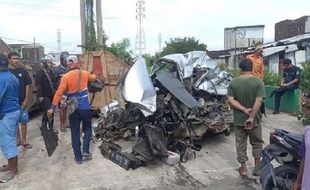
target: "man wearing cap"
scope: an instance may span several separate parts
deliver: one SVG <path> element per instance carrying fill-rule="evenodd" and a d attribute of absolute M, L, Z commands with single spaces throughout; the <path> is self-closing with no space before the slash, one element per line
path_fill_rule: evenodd
<path fill-rule="evenodd" d="M 18 171 L 17 167 L 18 163 L 18 152 L 16 135 L 20 116 L 19 93 L 19 82 L 17 78 L 8 70 L 8 59 L 4 54 L 0 54 L 0 148 L 5 158 L 8 160 L 8 164 L 0 167 L 0 182 L 4 183 L 14 178 Z"/>
<path fill-rule="evenodd" d="M 253 75 L 263 80 L 264 76 L 264 68 L 263 59 L 262 52 L 263 54 L 263 49 L 262 45 L 258 45 L 256 48 L 254 53 L 247 56 L 247 59 L 250 59 L 252 61 L 253 65 L 253 69 L 252 71 Z"/>
<path fill-rule="evenodd" d="M 59 103 L 62 96 L 65 91 L 67 92 L 68 99 L 77 99 L 77 106 L 76 110 L 72 112 L 69 116 L 70 127 L 71 131 L 71 138 L 74 154 L 76 164 L 82 164 L 82 161 L 91 159 L 92 155 L 89 151 L 89 146 L 91 138 L 92 129 L 91 128 L 91 113 L 90 106 L 88 98 L 88 90 L 87 88 L 88 82 L 96 80 L 96 76 L 87 71 L 79 69 L 79 65 L 78 60 L 76 56 L 71 55 L 67 57 L 67 62 L 69 69 L 67 73 L 62 76 L 60 84 L 55 94 L 51 108 L 48 111 L 49 116 L 52 116 L 56 107 Z M 81 153 L 80 130 L 80 124 L 81 120 L 83 124 L 83 131 L 84 135 L 83 140 L 82 152 Z"/>
<path fill-rule="evenodd" d="M 292 91 L 296 89 L 298 89 L 299 85 L 300 75 L 300 69 L 296 66 L 293 65 L 291 60 L 289 59 L 285 59 L 283 63 L 284 68 L 283 72 L 283 76 L 281 82 L 280 88 L 277 89 L 271 92 L 270 97 L 274 96 L 275 94 L 275 107 L 273 113 L 274 114 L 279 114 L 279 112 L 281 97 L 287 92 Z"/>

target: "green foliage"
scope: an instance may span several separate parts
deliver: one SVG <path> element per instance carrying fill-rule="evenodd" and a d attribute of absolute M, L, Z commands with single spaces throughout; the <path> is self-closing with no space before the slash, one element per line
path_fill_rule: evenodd
<path fill-rule="evenodd" d="M 93 51 L 97 50 L 96 32 L 95 30 L 94 21 L 93 4 L 93 0 L 86 0 L 86 8 L 87 10 L 86 15 L 87 13 L 86 18 L 85 35 L 85 47 L 86 51 Z"/>
<path fill-rule="evenodd" d="M 303 69 L 301 73 L 300 87 L 299 85 L 299 87 L 302 93 L 305 93 L 310 92 L 310 62 L 306 62 L 302 64 Z"/>
<path fill-rule="evenodd" d="M 199 43 L 199 40 L 197 40 L 193 37 L 184 37 L 182 38 L 178 38 L 170 39 L 170 42 L 165 42 L 166 44 L 166 46 L 160 54 L 160 57 L 170 54 L 179 53 L 185 53 L 196 50 L 200 50 L 205 51 L 207 47 L 208 46 L 202 43 Z"/>
<path fill-rule="evenodd" d="M 132 60 L 132 51 L 129 51 L 130 43 L 130 42 L 128 38 L 125 38 L 120 41 L 121 42 L 116 43 L 112 43 L 110 48 L 109 46 L 107 49 L 109 51 L 117 57 L 121 59 L 122 61 L 126 63 L 130 63 Z"/>
<path fill-rule="evenodd" d="M 232 68 L 226 68 L 225 71 L 226 71 L 232 75 L 234 79 L 235 78 L 239 76 L 240 76 L 240 70 L 236 67 Z"/>
<path fill-rule="evenodd" d="M 266 68 L 264 74 L 264 78 L 263 80 L 265 85 L 268 86 L 279 86 L 281 84 L 281 80 L 282 78 L 281 74 L 277 74 L 271 71 L 267 68 L 267 70 Z"/>
<path fill-rule="evenodd" d="M 103 44 L 104 48 L 107 48 L 106 42 L 109 38 L 105 32 L 105 31 L 102 32 Z"/>
<path fill-rule="evenodd" d="M 145 59 L 148 71 L 150 71 L 153 64 L 153 62 L 158 58 L 155 56 L 153 56 L 149 54 L 144 54 L 141 56 Z"/>

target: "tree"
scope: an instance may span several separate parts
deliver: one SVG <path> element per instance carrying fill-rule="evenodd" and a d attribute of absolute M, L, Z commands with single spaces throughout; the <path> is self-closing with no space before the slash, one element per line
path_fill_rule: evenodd
<path fill-rule="evenodd" d="M 180 53 L 185 53 L 196 50 L 200 50 L 205 51 L 207 47 L 207 45 L 202 43 L 199 43 L 199 40 L 197 40 L 193 37 L 185 37 L 181 38 L 177 37 L 179 38 L 170 39 L 170 42 L 165 42 L 166 46 L 160 54 L 160 56 L 164 56 L 169 54 Z"/>
<path fill-rule="evenodd" d="M 102 34 L 103 40 L 103 44 L 104 48 L 108 48 L 107 47 L 106 43 L 109 38 L 103 29 Z"/>
<path fill-rule="evenodd" d="M 126 63 L 128 63 L 132 61 L 132 51 L 130 51 L 128 50 L 130 46 L 130 42 L 128 38 L 125 38 L 120 41 L 121 42 L 116 43 L 112 43 L 110 48 L 109 46 L 107 49 L 109 51 L 117 57 L 119 58 Z"/>
<path fill-rule="evenodd" d="M 93 0 L 86 0 L 86 18 L 85 35 L 85 49 L 88 51 L 93 51 L 97 50 L 96 33 L 94 23 L 94 18 L 93 5 Z"/>

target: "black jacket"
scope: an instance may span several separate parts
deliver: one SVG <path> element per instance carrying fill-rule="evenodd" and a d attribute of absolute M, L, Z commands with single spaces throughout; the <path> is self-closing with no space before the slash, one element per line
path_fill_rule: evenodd
<path fill-rule="evenodd" d="M 56 88 L 55 90 L 56 85 L 55 74 L 54 76 L 53 71 L 49 71 L 45 70 L 45 71 L 41 68 L 37 73 L 35 77 L 37 89 L 38 89 L 38 97 L 46 97 L 52 99 L 54 95 Z M 50 81 L 48 78 L 46 74 L 48 74 L 50 79 Z M 51 79 L 51 84 L 50 82 Z"/>

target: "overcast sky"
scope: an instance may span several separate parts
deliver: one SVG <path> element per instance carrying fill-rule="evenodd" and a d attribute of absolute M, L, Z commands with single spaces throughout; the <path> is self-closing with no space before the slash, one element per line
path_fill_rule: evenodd
<path fill-rule="evenodd" d="M 305 15 L 310 15 L 310 0 L 304 0 L 238 0 L 145 0 L 146 17 L 144 26 L 147 52 L 153 54 L 159 49 L 159 33 L 162 33 L 162 46 L 164 46 L 164 42 L 175 37 L 193 36 L 201 42 L 207 44 L 209 50 L 218 50 L 223 49 L 224 39 L 224 27 L 230 27 L 248 25 L 265 25 L 265 42 L 273 41 L 274 35 L 274 24 L 285 19 L 295 19 Z M 45 46 L 47 51 L 57 51 L 57 29 L 61 29 L 62 43 L 62 49 L 75 53 L 81 52 L 77 45 L 81 43 L 80 34 L 79 0 L 0 0 L 0 36 L 8 43 L 18 43 L 33 42 L 34 36 L 37 43 L 41 43 Z M 130 40 L 132 49 L 134 49 L 137 24 L 135 17 L 135 8 L 136 0 L 102 0 L 103 20 L 103 28 L 106 32 L 109 38 L 108 44 L 119 41 L 127 36 Z"/>

